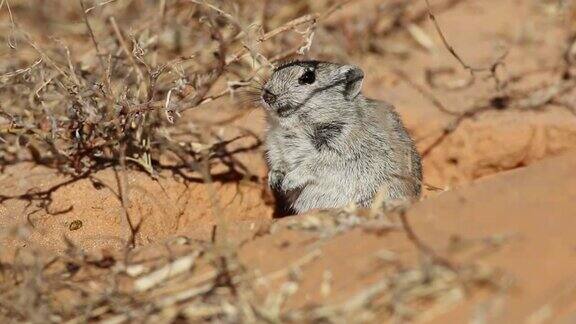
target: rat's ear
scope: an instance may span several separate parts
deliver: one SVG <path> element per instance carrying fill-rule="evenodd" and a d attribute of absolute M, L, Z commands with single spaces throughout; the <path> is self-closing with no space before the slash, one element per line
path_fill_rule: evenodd
<path fill-rule="evenodd" d="M 351 65 L 347 65 L 342 67 L 342 72 L 345 78 L 345 87 L 344 94 L 345 98 L 349 100 L 353 99 L 360 93 L 364 77 L 364 73 L 359 67 Z"/>

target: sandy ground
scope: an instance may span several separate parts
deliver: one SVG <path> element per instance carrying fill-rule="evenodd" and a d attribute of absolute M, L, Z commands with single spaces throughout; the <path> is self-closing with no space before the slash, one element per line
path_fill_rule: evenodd
<path fill-rule="evenodd" d="M 413 305 L 421 311 L 414 319 L 441 323 L 574 323 L 576 319 L 576 115 L 555 104 L 494 109 L 469 116 L 436 145 L 445 128 L 453 123 L 454 117 L 439 110 L 425 94 L 431 94 L 449 110 L 459 113 L 490 102 L 498 92 L 493 78 L 479 72 L 472 86 L 456 90 L 431 87 L 426 81 L 426 71 L 450 68 L 456 72 L 438 77 L 441 84 L 462 84 L 470 77 L 447 52 L 429 20 L 420 25 L 433 44 L 427 49 L 412 38 L 392 39 L 379 45 L 393 54 L 355 56 L 354 61 L 367 72 L 363 91 L 369 96 L 394 103 L 424 156 L 425 198 L 408 208 L 407 217 L 418 238 L 442 260 L 449 260 L 451 266 L 464 269 L 470 264 L 498 278 L 464 289 L 445 288 L 451 292 L 437 303 Z M 288 297 L 283 307 L 287 310 L 322 305 L 338 305 L 353 299 L 367 289 L 398 275 L 398 269 L 417 269 L 426 262 L 426 255 L 400 227 L 376 229 L 359 226 L 325 236 L 334 226 L 330 212 L 273 219 L 273 203 L 266 188 L 261 148 L 240 153 L 237 158 L 247 166 L 250 176 L 215 170 L 212 183 L 206 185 L 197 174 L 180 174 L 168 168 L 159 171 L 156 181 L 142 171 L 117 172 L 113 167 L 95 171 L 77 179 L 67 178 L 48 168 L 27 163 L 8 166 L 0 176 L 1 263 L 13 264 L 20 250 L 31 247 L 50 255 L 68 253 L 72 246 L 94 260 L 122 254 L 130 236 L 124 213 L 137 226 L 135 260 L 163 254 L 165 243 L 181 238 L 201 244 L 221 234 L 238 246 L 238 260 L 247 271 L 271 276 L 269 281 L 258 287 L 261 294 L 277 291 L 290 274 L 283 269 L 298 264 L 298 289 Z M 511 86 L 514 90 L 534 93 L 556 82 L 554 70 L 563 54 L 565 24 L 547 1 L 511 0 L 470 0 L 436 15 L 446 37 L 465 61 L 474 66 L 490 66 L 506 49 L 505 66 L 497 71 L 504 78 L 523 77 Z M 233 102 L 225 98 L 186 114 L 183 118 L 215 123 L 235 113 Z M 263 113 L 256 108 L 234 123 L 264 135 Z M 374 6 L 373 1 L 361 1 L 331 18 L 330 23 L 337 24 L 347 16 Z M 123 176 L 129 182 L 129 201 L 121 202 L 118 186 Z M 374 322 L 389 315 L 378 312 L 365 319 Z M 215 224 L 227 223 L 226 231 L 214 232 Z M 241 141 L 232 147 L 251 146 Z M 134 285 L 130 278 L 125 285 Z"/>

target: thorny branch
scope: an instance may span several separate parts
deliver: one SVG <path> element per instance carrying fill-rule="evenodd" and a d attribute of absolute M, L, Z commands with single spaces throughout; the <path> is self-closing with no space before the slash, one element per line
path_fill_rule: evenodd
<path fill-rule="evenodd" d="M 444 46 L 450 53 L 459 63 L 462 67 L 470 72 L 471 80 L 467 84 L 467 86 L 471 86 L 474 82 L 476 73 L 484 72 L 488 72 L 492 78 L 496 81 L 496 88 L 501 90 L 502 83 L 498 77 L 497 72 L 498 67 L 504 65 L 504 60 L 509 52 L 507 50 L 502 54 L 488 67 L 474 67 L 465 62 L 461 57 L 456 51 L 454 47 L 449 43 L 440 26 L 435 15 L 432 10 L 429 0 L 425 0 L 428 12 L 428 16 L 432 22 Z"/>
<path fill-rule="evenodd" d="M 170 138 L 159 134 L 160 128 L 165 126 L 164 121 L 171 124 L 181 112 L 226 96 L 249 84 L 254 75 L 240 82 L 227 81 L 230 86 L 213 94 L 216 84 L 232 70 L 244 65 L 242 59 L 248 54 L 257 53 L 259 59 L 267 59 L 255 49 L 243 43 L 233 54 L 229 54 L 250 31 L 238 30 L 239 34 L 225 35 L 222 31 L 222 21 L 217 18 L 222 15 L 239 30 L 238 19 L 222 9 L 205 1 L 189 1 L 196 5 L 189 9 L 205 17 L 211 38 L 217 45 L 214 64 L 207 64 L 208 68 L 185 73 L 176 70 L 184 65 L 193 66 L 193 61 L 172 60 L 155 68 L 149 62 L 158 50 L 145 48 L 146 39 L 134 40 L 134 49 L 130 48 L 121 27 L 112 15 L 108 20 L 118 48 L 111 50 L 100 43 L 102 25 L 96 20 L 90 21 L 88 16 L 94 9 L 115 5 L 117 1 L 101 1 L 88 9 L 83 0 L 79 0 L 83 20 L 99 66 L 86 66 L 81 73 L 74 67 L 79 63 L 66 48 L 68 66 L 61 66 L 56 53 L 37 44 L 31 36 L 20 28 L 20 34 L 37 52 L 40 57 L 31 67 L 4 74 L 1 79 L 9 78 L 14 85 L 19 81 L 13 77 L 26 76 L 43 85 L 35 87 L 33 99 L 44 105 L 70 107 L 75 115 L 72 120 L 62 119 L 62 112 L 55 112 L 50 127 L 51 136 L 45 136 L 45 132 L 36 130 L 37 124 L 14 122 L 21 119 L 19 115 L 9 112 L 11 124 L 8 131 L 2 131 L 3 145 L 12 145 L 18 136 L 29 138 L 36 149 L 46 145 L 51 147 L 50 151 L 56 152 L 59 159 L 69 160 L 75 172 L 79 172 L 93 163 L 97 163 L 96 155 L 114 159 L 119 156 L 119 146 L 126 143 L 129 161 L 140 161 L 139 156 L 157 155 L 153 151 L 163 150 L 162 145 Z M 292 20 L 258 37 L 255 45 L 269 41 L 302 25 L 309 25 L 303 41 L 291 53 L 308 50 L 312 43 L 313 32 L 316 24 L 351 0 L 347 0 L 336 4 L 320 14 L 309 14 Z M 53 83 L 61 96 L 60 103 L 49 102 L 44 98 L 52 88 Z M 157 33 L 163 25 L 157 26 L 153 18 L 146 26 L 151 33 Z M 164 11 L 171 10 L 171 14 L 177 14 L 180 3 L 171 6 L 164 5 Z M 60 73 L 46 80 L 46 71 L 53 69 Z M 146 112 L 164 109 L 165 114 L 150 115 Z M 6 5 L 12 18 L 9 1 L 3 0 L 0 7 Z M 150 54 L 137 58 L 136 52 L 146 53 L 147 49 Z M 137 75 L 136 81 L 131 79 L 130 71 L 135 71 Z M 15 125 L 25 130 L 14 133 Z M 145 169 L 152 170 L 152 165 L 142 165 Z M 59 167 L 64 173 L 71 169 Z M 137 93 L 144 91 L 143 100 Z M 164 116 L 164 120 L 159 120 L 156 116 Z M 110 134 L 115 134 L 116 138 L 110 139 Z M 147 158 L 149 164 L 154 161 Z M 142 67 L 146 67 L 147 74 Z"/>
<path fill-rule="evenodd" d="M 566 72 L 571 64 L 564 53 L 565 68 L 562 76 L 555 83 L 537 91 L 506 91 L 505 86 L 512 80 L 504 81 L 500 80 L 497 74 L 498 67 L 503 66 L 508 52 L 506 51 L 492 64 L 488 67 L 474 67 L 469 64 L 457 53 L 455 49 L 448 41 L 438 22 L 436 17 L 433 13 L 429 0 L 425 0 L 429 17 L 433 24 L 444 46 L 458 62 L 462 68 L 470 72 L 471 80 L 465 83 L 466 88 L 474 83 L 476 73 L 487 72 L 496 82 L 496 88 L 500 93 L 482 100 L 460 113 L 450 110 L 435 97 L 410 79 L 403 72 L 396 70 L 396 74 L 430 101 L 439 111 L 455 117 L 441 132 L 439 136 L 422 151 L 422 156 L 426 157 L 437 147 L 465 121 L 487 111 L 513 108 L 521 110 L 527 110 L 539 108 L 547 104 L 559 105 L 575 115 L 576 109 L 558 98 L 576 88 L 576 81 L 571 78 L 570 73 Z M 428 71 L 427 80 L 431 87 L 435 86 L 433 72 Z M 572 45 L 568 45 L 567 51 L 570 51 Z"/>
<path fill-rule="evenodd" d="M 7 91 L 15 102 L 29 109 L 26 115 L 13 110 L 0 110 L 0 115 L 9 122 L 0 129 L 2 135 L 7 134 L 5 146 L 0 147 L 2 163 L 17 161 L 21 156 L 10 156 L 11 149 L 22 146 L 39 152 L 38 162 L 52 167 L 71 162 L 77 180 L 100 167 L 116 166 L 118 196 L 124 209 L 124 219 L 130 227 L 133 246 L 139 224 L 132 224 L 128 212 L 130 193 L 126 171 L 128 161 L 139 161 L 141 167 L 171 171 L 186 182 L 239 181 L 248 175 L 248 171 L 234 155 L 240 152 L 253 151 L 261 145 L 260 140 L 248 131 L 229 140 L 218 133 L 217 128 L 230 125 L 228 121 L 206 125 L 194 119 L 167 125 L 148 112 L 164 109 L 166 117 L 220 98 L 236 90 L 232 80 L 224 90 L 217 90 L 218 83 L 231 74 L 248 82 L 257 71 L 246 69 L 243 59 L 249 56 L 268 63 L 301 51 L 309 50 L 319 23 L 333 12 L 351 1 L 344 1 L 319 14 L 309 13 L 256 36 L 256 45 L 280 39 L 280 35 L 304 26 L 303 43 L 282 44 L 273 58 L 241 42 L 248 31 L 227 33 L 227 27 L 241 20 L 221 7 L 197 0 L 175 2 L 159 1 L 160 9 L 134 30 L 122 25 L 121 13 L 114 11 L 114 18 L 88 20 L 87 15 L 121 3 L 113 0 L 98 2 L 88 9 L 80 2 L 88 36 L 96 56 L 86 60 L 73 56 L 66 46 L 63 58 L 48 45 L 35 43 L 32 37 L 25 38 L 40 56 L 27 68 L 17 69 L 0 77 L 7 82 Z M 0 263 L 0 276 L 14 277 L 15 286 L 0 286 L 0 297 L 17 303 L 0 303 L 0 313 L 12 315 L 23 321 L 38 318 L 79 323 L 98 320 L 114 322 L 151 321 L 211 320 L 225 322 L 283 322 L 303 320 L 338 320 L 362 311 L 377 311 L 403 317 L 409 300 L 418 299 L 429 302 L 443 293 L 433 289 L 436 285 L 451 291 L 468 282 L 487 280 L 480 272 L 454 281 L 446 263 L 417 237 L 405 218 L 403 224 L 409 239 L 423 252 L 435 259 L 442 267 L 399 267 L 390 275 L 339 305 L 286 312 L 283 307 L 287 298 L 298 289 L 303 268 L 321 257 L 321 250 L 313 250 L 287 266 L 266 274 L 251 273 L 243 268 L 234 250 L 218 252 L 209 242 L 197 247 L 187 238 L 183 244 L 186 254 L 134 261 L 135 250 L 127 249 L 125 258 L 105 257 L 97 263 L 70 253 L 59 260 L 10 266 Z M 164 56 L 160 35 L 171 35 L 171 22 L 187 26 L 181 30 L 202 31 L 197 34 L 174 35 L 175 48 L 193 46 L 187 39 L 207 46 L 182 59 L 182 50 L 173 50 L 174 57 Z M 455 128 L 462 120 L 491 107 L 486 105 L 459 115 L 399 71 L 405 82 L 411 83 L 439 109 L 455 118 Z M 1 196 L 0 200 L 16 199 L 51 202 L 53 192 L 73 182 L 65 182 L 52 188 L 9 196 Z M 76 293 L 83 298 L 78 307 L 60 308 L 45 300 L 61 290 Z M 566 89 L 563 85 L 540 94 L 539 99 L 517 104 L 526 108 L 555 101 Z M 260 297 L 252 291 L 256 283 L 285 279 L 279 292 Z M 372 229 L 371 223 L 347 216 L 341 227 L 360 224 L 363 229 Z M 230 169 L 222 174 L 211 174 L 210 165 L 215 159 Z M 227 147 L 246 134 L 255 140 L 252 145 Z M 167 151 L 177 156 L 175 163 L 163 164 L 158 157 Z M 513 100 L 500 96 L 492 105 L 508 106 Z M 136 283 L 134 291 L 118 285 L 132 280 Z M 45 159 L 43 145 L 50 147 L 53 159 Z M 30 299 L 11 298 L 24 296 L 28 288 L 33 293 Z M 204 172 L 201 176 L 190 176 L 190 170 Z M 378 230 L 390 230 L 391 226 L 379 224 Z M 144 99 L 137 93 L 144 88 L 148 92 Z M 451 6 L 461 1 L 453 0 L 445 2 Z M 68 240 L 69 250 L 78 249 Z M 324 280 L 323 287 L 330 287 L 330 280 Z M 46 270 L 53 268 L 61 269 L 52 274 Z M 99 60 L 99 68 L 90 62 Z M 23 307 L 18 307 L 17 302 L 24 300 Z M 99 268 L 97 273 L 89 272 L 95 267 Z M 32 310 L 30 304 L 42 306 Z"/>

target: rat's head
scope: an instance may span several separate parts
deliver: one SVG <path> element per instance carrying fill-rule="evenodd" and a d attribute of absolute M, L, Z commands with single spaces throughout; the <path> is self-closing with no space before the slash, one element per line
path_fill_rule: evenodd
<path fill-rule="evenodd" d="M 338 109 L 346 109 L 352 106 L 348 103 L 354 100 L 360 93 L 364 73 L 357 67 L 352 65 L 343 65 L 332 63 L 316 61 L 295 61 L 281 65 L 274 70 L 271 76 L 264 86 L 262 92 L 262 98 L 263 104 L 270 114 L 283 118 L 298 112 L 324 111 L 338 113 Z"/>

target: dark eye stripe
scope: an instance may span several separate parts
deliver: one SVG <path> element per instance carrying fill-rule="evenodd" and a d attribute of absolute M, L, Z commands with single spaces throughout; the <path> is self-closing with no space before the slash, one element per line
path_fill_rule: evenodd
<path fill-rule="evenodd" d="M 311 68 L 315 70 L 321 62 L 316 60 L 308 60 L 300 61 L 296 60 L 294 61 L 290 61 L 280 65 L 280 66 L 275 69 L 275 73 L 283 69 L 295 66 L 299 66 Z"/>

